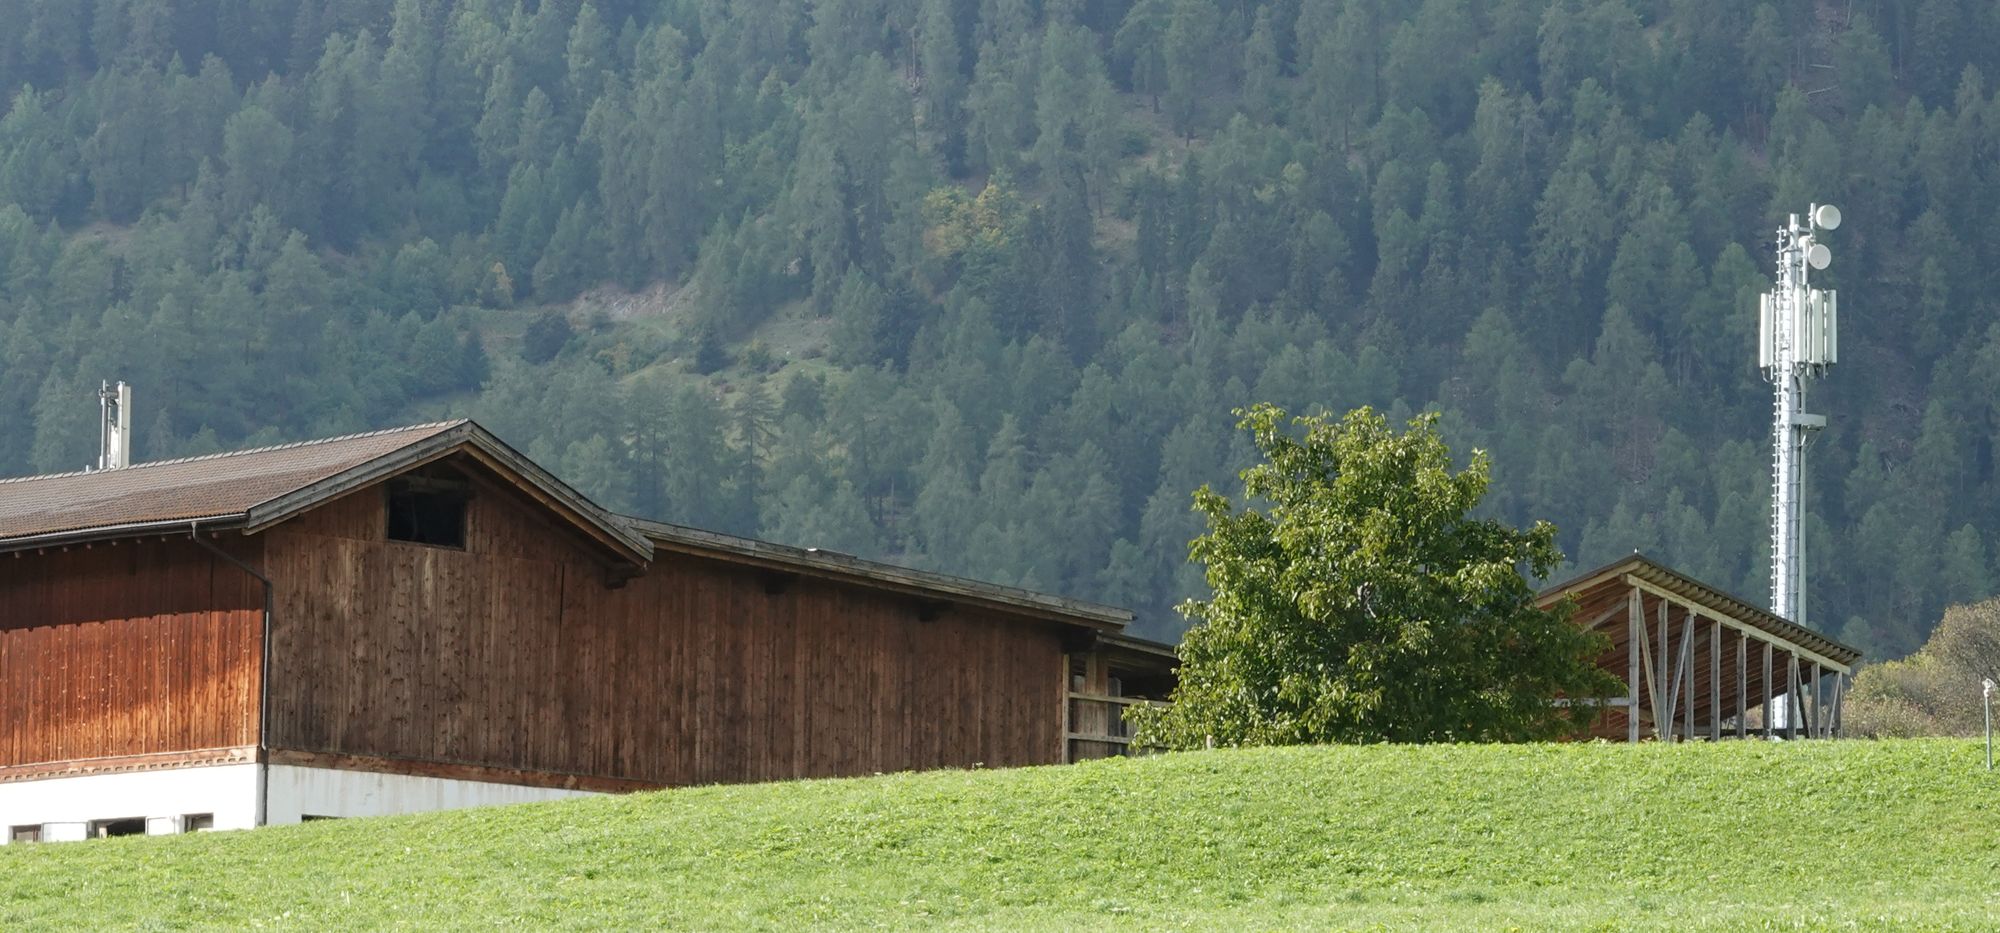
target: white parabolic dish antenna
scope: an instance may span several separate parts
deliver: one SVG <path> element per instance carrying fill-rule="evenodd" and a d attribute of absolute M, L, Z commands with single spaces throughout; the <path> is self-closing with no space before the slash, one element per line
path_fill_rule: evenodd
<path fill-rule="evenodd" d="M 1814 243 L 1806 250 L 1806 259 L 1814 270 L 1825 270 L 1830 263 L 1831 255 L 1830 250 L 1823 244 Z"/>
<path fill-rule="evenodd" d="M 1818 205 L 1813 214 L 1812 223 L 1820 229 L 1833 230 L 1839 227 L 1842 217 L 1838 208 L 1832 205 Z M 1818 266 L 1815 268 L 1824 268 L 1824 266 Z"/>

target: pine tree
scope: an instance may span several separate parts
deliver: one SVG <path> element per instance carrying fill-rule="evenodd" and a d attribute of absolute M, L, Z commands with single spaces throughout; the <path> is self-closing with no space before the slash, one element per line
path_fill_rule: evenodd
<path fill-rule="evenodd" d="M 962 113 L 966 84 L 955 14 L 956 0 L 923 0 L 918 39 L 922 77 L 922 129 L 938 139 L 948 165 L 956 172 L 963 168 L 965 144 Z"/>
<path fill-rule="evenodd" d="M 612 35 L 601 18 L 596 6 L 587 0 L 579 8 L 568 38 L 565 59 L 565 87 L 568 109 L 578 120 L 605 91 L 609 78 L 617 64 Z"/>
<path fill-rule="evenodd" d="M 1261 7 L 1257 10 L 1251 33 L 1243 49 L 1241 99 L 1243 110 L 1253 119 L 1261 122 L 1270 120 L 1279 107 L 1278 99 L 1281 65 L 1270 7 Z"/>
<path fill-rule="evenodd" d="M 1174 0 L 1162 42 L 1162 56 L 1167 73 L 1165 102 L 1167 115 L 1174 129 L 1185 138 L 1191 138 L 1197 130 L 1205 127 L 1210 106 L 1209 96 L 1217 92 L 1224 79 L 1223 36 L 1220 15 L 1213 0 Z"/>

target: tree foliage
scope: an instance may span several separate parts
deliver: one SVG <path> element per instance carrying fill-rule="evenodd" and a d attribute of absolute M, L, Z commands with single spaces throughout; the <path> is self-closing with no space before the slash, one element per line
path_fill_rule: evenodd
<path fill-rule="evenodd" d="M 1856 675 L 1844 709 L 1845 727 L 1851 734 L 1869 737 L 1970 736 L 1979 734 L 1984 725 L 1982 681 L 2000 681 L 2000 599 L 1975 603 L 1950 607 L 1924 647 L 1908 658 L 1867 666 Z"/>
<path fill-rule="evenodd" d="M 1553 526 L 1540 521 L 1526 531 L 1472 516 L 1489 486 L 1490 466 L 1483 451 L 1456 472 L 1432 414 L 1417 416 L 1401 434 L 1368 407 L 1336 420 L 1321 415 L 1287 419 L 1282 409 L 1264 403 L 1239 412 L 1263 459 L 1242 473 L 1245 504 L 1240 508 L 1205 486 L 1194 497 L 1208 530 L 1190 544 L 1191 557 L 1205 566 L 1212 597 L 1182 604 L 1194 624 L 1182 643 L 1180 676 L 1171 707 L 1139 709 L 1139 741 L 1170 747 L 1355 742 L 1505 741 L 1555 737 L 1584 726 L 1596 710 L 1586 704 L 1553 705 L 1552 697 L 1598 698 L 1622 692 L 1622 685 L 1594 665 L 1603 639 L 1572 626 L 1567 606 L 1541 610 L 1522 569 L 1540 579 L 1561 563 Z"/>

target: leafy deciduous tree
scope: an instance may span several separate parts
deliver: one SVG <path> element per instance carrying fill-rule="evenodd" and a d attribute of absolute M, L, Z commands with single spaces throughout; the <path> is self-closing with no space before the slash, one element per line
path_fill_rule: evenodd
<path fill-rule="evenodd" d="M 1489 465 L 1483 452 L 1456 473 L 1433 414 L 1419 416 L 1400 434 L 1372 409 L 1359 409 L 1337 421 L 1321 415 L 1291 419 L 1271 405 L 1239 411 L 1264 460 L 1242 473 L 1246 498 L 1267 504 L 1239 508 L 1205 486 L 1196 493 L 1196 508 L 1206 516 L 1209 530 L 1190 545 L 1191 556 L 1206 565 L 1212 597 L 1185 603 L 1181 610 L 1197 622 L 1182 644 L 1180 678 L 1172 706 L 1139 711 L 1139 741 L 1174 747 L 1329 742 L 1523 740 L 1561 735 L 1584 724 L 1595 711 L 1584 704 L 1553 704 L 1555 697 L 1592 698 L 1622 693 L 1624 687 L 1594 664 L 1602 639 L 1570 624 L 1567 608 L 1540 610 L 1521 567 L 1541 577 L 1561 563 L 1553 526 L 1541 522 L 1526 531 L 1470 516 L 1487 489 Z"/>

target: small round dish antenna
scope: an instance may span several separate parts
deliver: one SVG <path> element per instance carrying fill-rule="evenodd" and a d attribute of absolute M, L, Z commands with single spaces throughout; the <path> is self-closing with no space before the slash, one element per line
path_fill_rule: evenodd
<path fill-rule="evenodd" d="M 1820 229 L 1833 230 L 1838 228 L 1842 219 L 1841 213 L 1837 207 L 1828 204 L 1826 205 L 1818 205 L 1814 210 L 1812 216 L 1813 224 Z"/>
<path fill-rule="evenodd" d="M 1807 249 L 1805 259 L 1814 270 L 1825 270 L 1830 263 L 1831 255 L 1830 250 L 1823 244 L 1813 243 Z"/>

